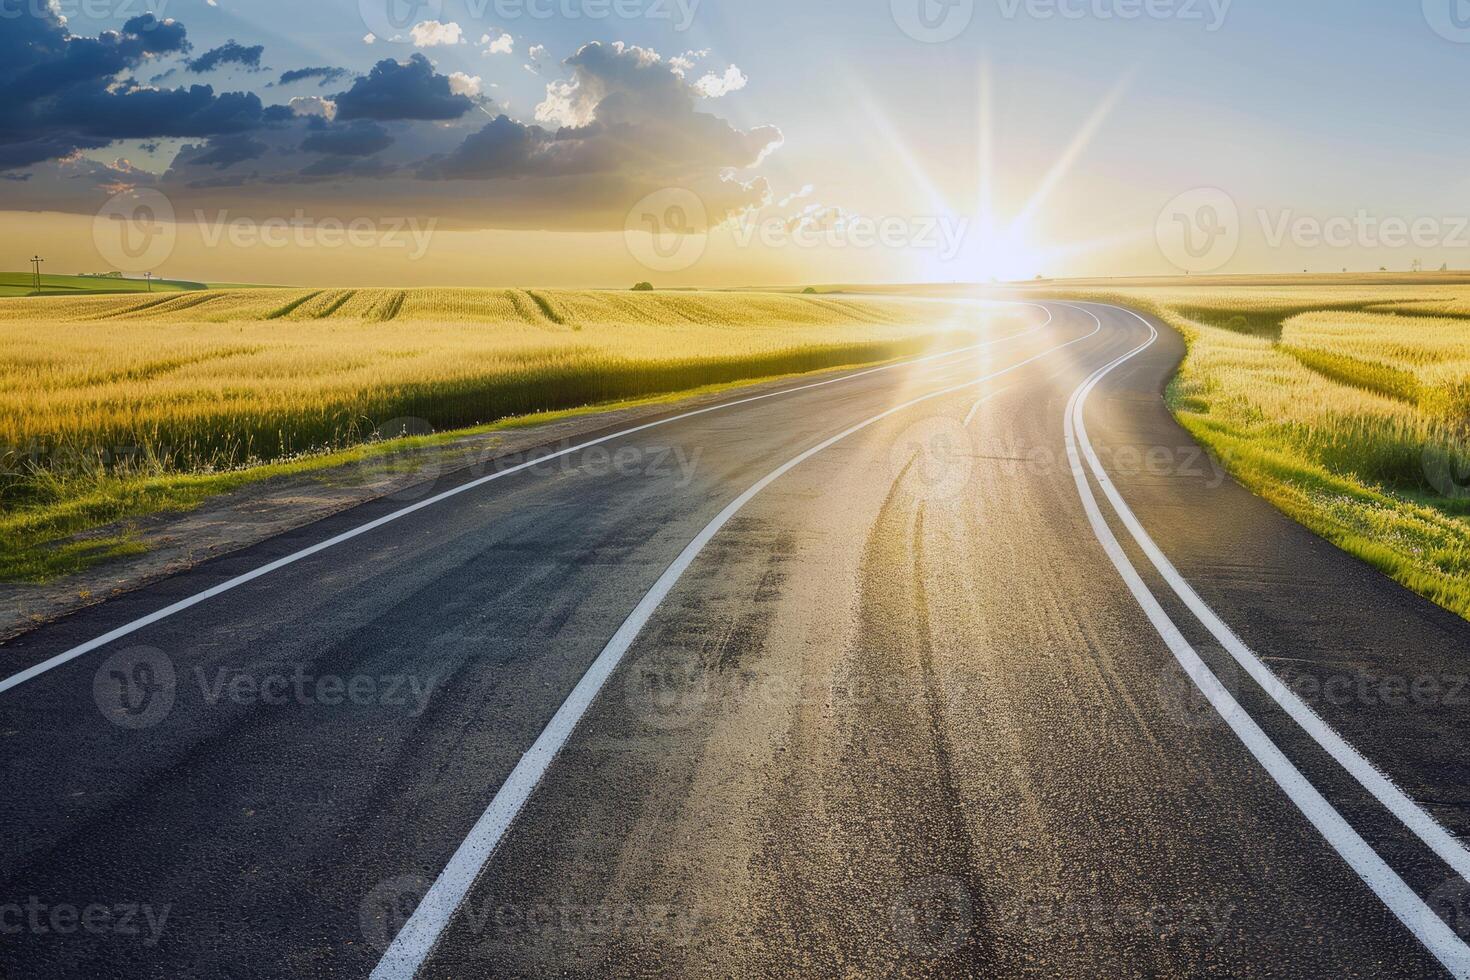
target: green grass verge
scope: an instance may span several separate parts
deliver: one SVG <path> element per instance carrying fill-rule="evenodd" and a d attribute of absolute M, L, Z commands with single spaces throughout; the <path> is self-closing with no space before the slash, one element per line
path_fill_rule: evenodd
<path fill-rule="evenodd" d="M 202 290 L 206 288 L 205 284 L 192 282 L 155 279 L 151 285 L 145 280 L 86 276 L 56 275 L 42 274 L 40 291 L 36 292 L 34 278 L 31 273 L 0 273 L 0 297 L 14 297 L 44 295 L 65 296 L 146 292 L 172 292 Z"/>
<path fill-rule="evenodd" d="M 1236 311 L 1177 306 L 1140 292 L 1069 290 L 1055 293 L 1064 298 L 1120 305 L 1153 315 L 1182 333 L 1187 346 L 1186 356 L 1166 393 L 1166 403 L 1180 424 L 1239 482 L 1330 543 L 1376 567 L 1401 584 L 1470 620 L 1470 500 L 1444 496 L 1401 476 L 1411 470 L 1423 479 L 1422 447 L 1409 445 L 1391 447 L 1365 446 L 1366 433 L 1347 428 L 1339 432 L 1304 432 L 1290 423 L 1242 412 L 1238 396 L 1203 366 L 1211 339 L 1195 322 L 1262 338 L 1279 337 L 1281 320 L 1327 306 L 1283 307 L 1242 318 Z M 1342 384 L 1371 389 L 1398 398 L 1412 397 L 1410 382 L 1337 357 L 1324 360 L 1320 354 L 1308 367 Z M 1275 344 L 1279 356 L 1302 360 L 1302 353 Z M 1372 301 L 1331 307 L 1345 311 L 1372 307 Z M 1409 454 L 1410 460 L 1389 459 Z"/>

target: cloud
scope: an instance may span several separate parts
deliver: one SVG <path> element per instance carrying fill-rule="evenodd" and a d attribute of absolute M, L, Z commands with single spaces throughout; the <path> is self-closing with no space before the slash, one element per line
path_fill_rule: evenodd
<path fill-rule="evenodd" d="M 489 55 L 513 53 L 514 45 L 514 38 L 508 33 L 502 32 L 496 37 L 486 34 L 481 37 L 480 44 L 486 46 L 485 54 Z"/>
<path fill-rule="evenodd" d="M 811 196 L 814 192 L 814 185 L 807 183 L 801 189 L 785 196 L 777 203 L 777 207 L 785 208 L 796 201 L 805 199 Z"/>
<path fill-rule="evenodd" d="M 413 54 L 405 64 L 389 59 L 380 61 L 366 77 L 357 79 L 351 89 L 335 96 L 339 118 L 347 119 L 447 121 L 460 118 L 475 105 L 467 96 L 453 93 L 448 77 L 435 73 L 429 60 L 421 54 Z"/>
<path fill-rule="evenodd" d="M 469 136 L 452 151 L 424 162 L 418 176 L 430 181 L 551 181 L 577 178 L 585 188 L 598 188 L 605 200 L 620 200 L 625 209 L 639 198 L 628 195 L 668 186 L 697 187 L 709 203 L 713 224 L 743 210 L 764 205 L 770 198 L 769 187 L 762 178 L 743 182 L 727 175 L 756 165 L 783 141 L 780 131 L 770 126 L 741 131 L 719 117 L 695 110 L 704 95 L 651 50 L 624 45 L 593 42 L 565 61 L 573 77 L 547 85 L 547 99 L 536 109 L 538 124 L 521 123 L 503 114 Z M 532 197 L 538 192 L 527 186 L 525 193 Z"/>
<path fill-rule="evenodd" d="M 331 121 L 336 117 L 337 106 L 332 100 L 318 96 L 293 97 L 288 105 L 296 116 L 321 118 Z"/>
<path fill-rule="evenodd" d="M 202 153 L 192 158 L 194 165 L 225 169 L 237 163 L 262 157 L 269 148 L 267 144 L 246 134 L 236 134 L 212 139 Z"/>
<path fill-rule="evenodd" d="M 259 70 L 264 49 L 264 45 L 242 46 L 232 39 L 221 46 L 213 49 L 187 63 L 187 70 L 196 73 L 207 73 L 227 64 L 239 64 L 251 70 Z"/>
<path fill-rule="evenodd" d="M 360 120 L 345 126 L 322 125 L 308 136 L 300 147 L 302 151 L 339 156 L 364 157 L 380 152 L 393 144 L 394 139 L 382 126 L 370 121 Z"/>
<path fill-rule="evenodd" d="M 709 72 L 693 84 L 695 91 L 704 98 L 719 98 L 732 92 L 741 90 L 748 84 L 748 77 L 737 67 L 731 64 L 722 76 Z"/>
<path fill-rule="evenodd" d="M 410 30 L 410 37 L 415 47 L 422 48 L 461 44 L 464 40 L 463 32 L 458 22 L 442 23 L 436 20 L 427 20 L 414 25 Z"/>
<path fill-rule="evenodd" d="M 484 88 L 481 76 L 472 76 L 463 72 L 453 72 L 448 76 L 451 92 L 474 99 L 482 96 Z"/>
<path fill-rule="evenodd" d="M 334 67 L 309 67 L 300 69 L 289 70 L 281 74 L 278 85 L 288 85 L 307 80 L 316 79 L 320 85 L 325 86 L 346 77 L 349 73 L 346 69 Z"/>
<path fill-rule="evenodd" d="M 375 44 L 377 39 L 373 33 L 369 32 L 362 39 L 363 43 L 369 45 Z"/>

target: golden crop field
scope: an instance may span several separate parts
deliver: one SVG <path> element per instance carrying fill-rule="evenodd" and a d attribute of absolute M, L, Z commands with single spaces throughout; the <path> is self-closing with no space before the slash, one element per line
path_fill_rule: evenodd
<path fill-rule="evenodd" d="M 1074 295 L 1125 303 L 1153 313 L 1185 333 L 1190 351 L 1168 395 L 1178 419 L 1246 484 L 1322 535 L 1459 613 L 1470 616 L 1470 286 L 1409 286 L 1180 288 L 1087 290 Z"/>
<path fill-rule="evenodd" d="M 439 432 L 477 426 L 512 417 L 897 357 L 925 350 L 957 332 L 969 336 L 983 315 L 975 305 L 899 298 L 858 299 L 780 294 L 575 292 L 497 289 L 340 289 L 332 290 L 225 290 L 166 295 L 16 299 L 0 302 L 0 503 L 7 512 L 0 524 L 12 548 L 30 550 L 110 520 L 181 504 L 168 482 L 361 445 L 390 419 L 423 419 Z M 10 578 L 56 568 L 55 561 L 25 561 L 11 553 L 3 563 Z"/>

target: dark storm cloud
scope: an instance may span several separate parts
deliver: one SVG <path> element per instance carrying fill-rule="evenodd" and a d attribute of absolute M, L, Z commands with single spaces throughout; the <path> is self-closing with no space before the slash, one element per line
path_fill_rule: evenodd
<path fill-rule="evenodd" d="M 268 144 L 243 133 L 212 139 L 201 154 L 193 158 L 193 163 L 200 166 L 207 166 L 224 169 L 247 160 L 259 159 L 269 148 Z"/>
<path fill-rule="evenodd" d="M 29 12 L 5 20 L 0 35 L 0 121 L 0 169 L 11 169 L 71 155 L 79 150 L 101 148 L 118 139 L 165 137 L 202 137 L 245 132 L 261 123 L 263 110 L 258 96 L 244 93 L 216 94 L 209 85 L 172 89 L 150 89 L 118 77 L 156 56 L 187 53 L 189 46 L 184 26 L 146 14 L 129 20 L 122 29 L 90 37 L 73 35 L 55 13 L 31 6 Z"/>
<path fill-rule="evenodd" d="M 320 85 L 325 86 L 348 76 L 349 72 L 345 69 L 332 67 L 309 67 L 285 71 L 280 77 L 278 84 L 287 85 L 302 81 L 314 79 L 319 80 Z"/>
<path fill-rule="evenodd" d="M 188 63 L 187 67 L 190 72 L 201 73 L 212 71 L 224 65 L 238 64 L 250 69 L 259 70 L 264 49 L 263 45 L 243 46 L 232 39 L 225 44 L 209 51 Z"/>
<path fill-rule="evenodd" d="M 447 121 L 460 118 L 474 107 L 474 102 L 467 97 L 452 93 L 448 77 L 436 73 L 428 59 L 416 53 L 404 64 L 388 58 L 375 65 L 368 76 L 358 79 L 348 91 L 336 95 L 337 118 L 343 120 L 366 119 L 382 121 L 404 120 Z"/>
<path fill-rule="evenodd" d="M 334 126 L 319 120 L 313 120 L 312 132 L 301 144 L 301 151 L 339 156 L 362 157 L 371 155 L 385 149 L 393 143 L 395 139 L 381 126 L 368 120 L 359 120 L 345 126 Z"/>

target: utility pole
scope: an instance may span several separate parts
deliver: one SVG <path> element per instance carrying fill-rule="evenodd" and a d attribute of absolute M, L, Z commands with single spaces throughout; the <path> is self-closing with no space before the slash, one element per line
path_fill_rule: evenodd
<path fill-rule="evenodd" d="M 151 282 L 153 275 L 150 270 L 149 272 L 145 272 L 145 278 L 147 282 L 147 291 L 151 294 Z"/>
<path fill-rule="evenodd" d="M 45 261 L 38 255 L 31 260 L 33 267 L 33 276 L 34 288 L 37 293 L 41 290 L 40 265 Z"/>

